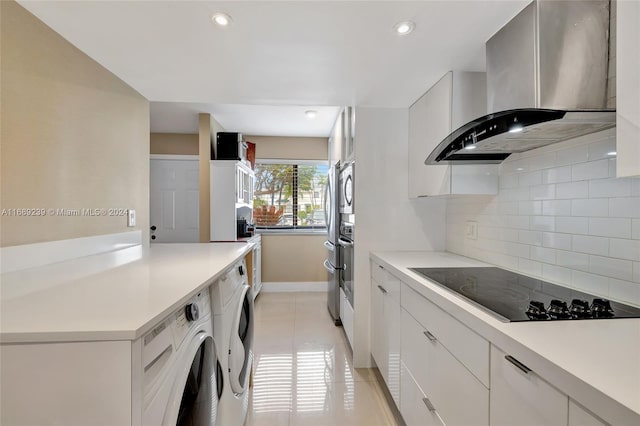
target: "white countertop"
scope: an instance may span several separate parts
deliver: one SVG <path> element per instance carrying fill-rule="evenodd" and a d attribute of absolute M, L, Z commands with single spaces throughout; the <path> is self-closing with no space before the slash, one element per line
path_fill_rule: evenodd
<path fill-rule="evenodd" d="M 438 252 L 373 252 L 370 256 L 407 284 L 498 347 L 516 358 L 584 406 L 595 412 L 608 422 L 614 424 L 640 424 L 640 319 L 504 323 L 447 289 L 432 282 L 408 269 L 410 267 L 457 267 L 494 266 L 453 254 Z"/>
<path fill-rule="evenodd" d="M 148 248 L 138 246 L 49 265 L 0 275 L 0 339 L 1 343 L 112 340 L 134 340 L 141 336 L 192 296 L 211 283 L 229 267 L 253 248 L 253 244 L 241 243 L 204 243 L 200 244 L 155 244 Z"/>

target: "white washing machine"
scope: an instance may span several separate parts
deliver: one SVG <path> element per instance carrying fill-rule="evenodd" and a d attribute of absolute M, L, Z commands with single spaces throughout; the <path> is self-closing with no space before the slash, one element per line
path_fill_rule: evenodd
<path fill-rule="evenodd" d="M 142 425 L 147 426 L 167 426 L 172 425 L 207 426 L 222 425 L 217 419 L 219 392 L 221 390 L 217 378 L 221 368 L 217 358 L 212 326 L 209 289 L 205 289 L 191 299 L 181 308 L 168 317 L 142 338 Z"/>
<path fill-rule="evenodd" d="M 222 392 L 219 403 L 218 418 L 219 424 L 225 426 L 239 426 L 244 424 L 247 415 L 249 398 L 249 382 L 253 361 L 253 294 L 247 282 L 246 264 L 244 260 L 238 262 L 211 286 L 211 291 L 213 327 L 215 339 L 219 346 L 219 359 L 222 369 Z"/>

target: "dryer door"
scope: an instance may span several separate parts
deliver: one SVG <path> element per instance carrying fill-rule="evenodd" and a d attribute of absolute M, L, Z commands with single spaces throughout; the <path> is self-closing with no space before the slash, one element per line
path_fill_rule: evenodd
<path fill-rule="evenodd" d="M 216 379 L 217 373 L 217 361 L 215 353 L 215 344 L 213 338 L 202 331 L 192 339 L 185 355 L 181 360 L 181 364 L 177 370 L 174 392 L 163 421 L 163 425 L 215 425 L 217 416 L 218 396 L 218 388 Z"/>
<path fill-rule="evenodd" d="M 238 305 L 234 314 L 230 344 L 229 359 L 229 379 L 232 391 L 238 395 L 242 394 L 247 389 L 253 358 L 253 300 L 249 286 L 245 284 L 242 287 L 241 296 L 238 300 Z"/>

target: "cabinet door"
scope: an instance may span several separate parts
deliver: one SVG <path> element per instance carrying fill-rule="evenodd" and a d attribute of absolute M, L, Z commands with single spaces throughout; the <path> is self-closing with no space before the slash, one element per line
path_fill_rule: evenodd
<path fill-rule="evenodd" d="M 352 348 L 353 348 L 353 338 L 354 316 L 354 311 L 346 296 L 341 287 L 340 292 L 340 314 L 343 326 L 343 329 Z"/>
<path fill-rule="evenodd" d="M 640 1 L 618 1 L 615 6 L 617 10 L 616 65 L 616 109 L 617 177 L 640 175 L 640 123 L 640 50 L 638 46 L 640 39 Z"/>
<path fill-rule="evenodd" d="M 522 364 L 518 365 L 519 361 L 514 359 L 508 360 L 504 352 L 492 345 L 491 350 L 491 386 L 490 409 L 490 426 L 511 426 L 515 424 L 522 426 L 566 426 L 568 417 L 568 397 L 556 389 Z"/>
<path fill-rule="evenodd" d="M 401 329 L 400 284 L 400 280 L 387 272 L 387 279 L 385 287 L 387 292 L 384 296 L 384 323 L 386 338 L 387 376 L 385 378 L 387 386 L 394 401 L 399 408 L 400 402 L 400 381 Z"/>
<path fill-rule="evenodd" d="M 450 194 L 450 168 L 446 165 L 424 165 L 425 160 L 433 150 L 451 131 L 451 101 L 452 73 L 449 72 L 409 108 L 409 162 L 408 166 L 409 178 L 408 186 L 410 198 L 447 194 Z"/>
<path fill-rule="evenodd" d="M 568 426 L 606 426 L 606 423 L 605 423 L 580 406 L 570 399 L 569 402 L 569 415 Z"/>
<path fill-rule="evenodd" d="M 384 379 L 388 376 L 388 368 L 386 327 L 384 317 L 384 310 L 385 288 L 378 282 L 372 279 L 372 355 Z M 372 265 L 373 268 L 377 268 L 379 265 Z"/>

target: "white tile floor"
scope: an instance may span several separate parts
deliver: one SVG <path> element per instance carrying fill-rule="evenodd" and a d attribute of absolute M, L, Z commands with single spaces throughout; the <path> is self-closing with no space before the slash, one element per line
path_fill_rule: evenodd
<path fill-rule="evenodd" d="M 367 426 L 396 424 L 372 369 L 353 369 L 352 355 L 342 328 L 333 326 L 327 310 L 325 293 L 262 293 L 256 300 L 255 313 L 254 378 L 246 426 L 272 425 Z"/>

